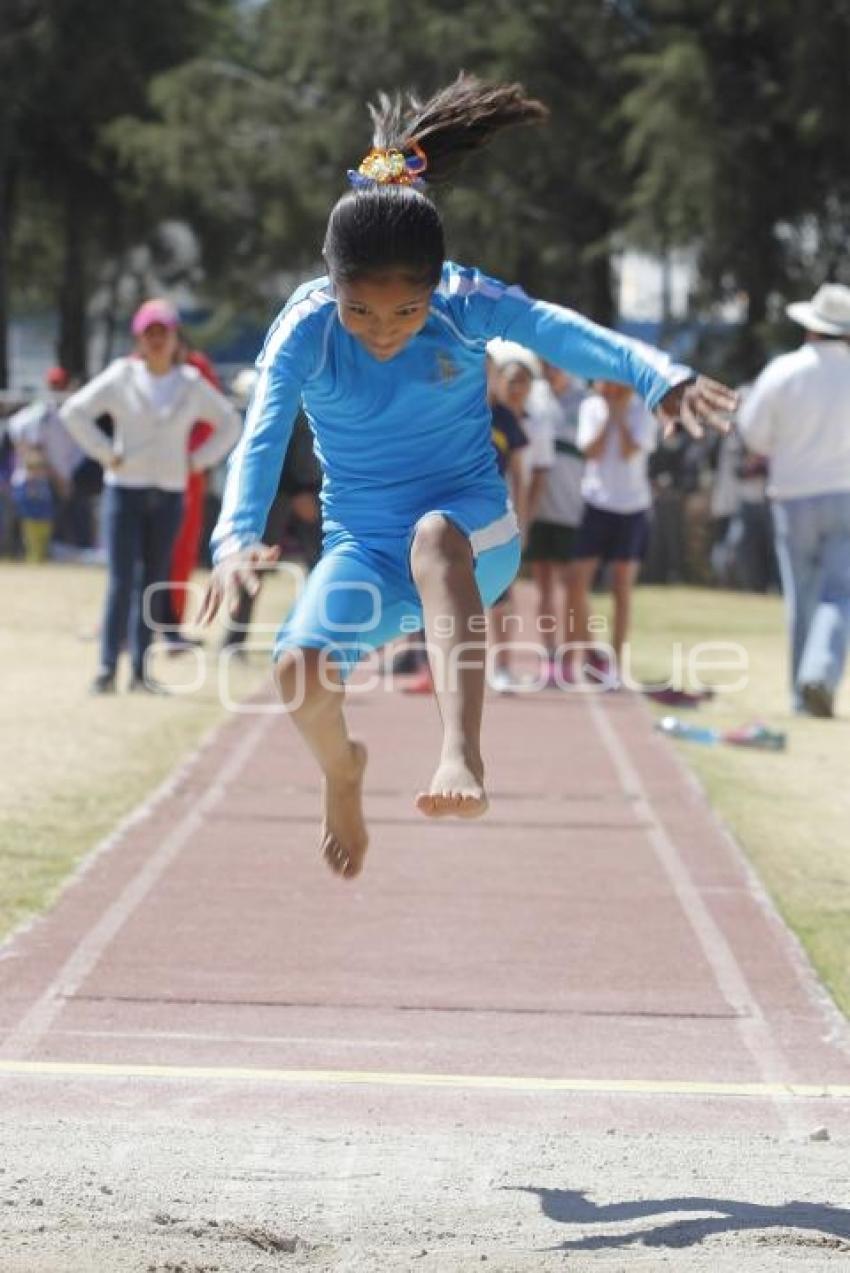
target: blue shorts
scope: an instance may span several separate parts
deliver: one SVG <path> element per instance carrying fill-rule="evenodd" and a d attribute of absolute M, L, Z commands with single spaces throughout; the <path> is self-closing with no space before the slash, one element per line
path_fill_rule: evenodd
<path fill-rule="evenodd" d="M 585 506 L 582 522 L 577 532 L 574 549 L 574 559 L 599 559 L 603 561 L 641 561 L 645 555 L 648 544 L 650 520 L 647 509 L 632 513 L 620 513 L 601 509 L 589 504 Z"/>
<path fill-rule="evenodd" d="M 447 518 L 469 539 L 473 554 L 475 576 L 484 606 L 489 608 L 516 576 L 522 554 L 515 516 L 510 506 L 493 521 L 493 503 L 472 498 L 436 508 L 417 520 L 406 539 L 398 537 L 355 537 L 344 531 L 332 532 L 326 539 L 322 558 L 308 578 L 294 609 L 280 629 L 274 646 L 274 659 L 291 648 L 325 648 L 346 677 L 361 657 L 403 634 L 412 634 L 423 627 L 422 604 L 411 573 L 410 550 L 416 529 L 424 517 L 436 514 Z"/>

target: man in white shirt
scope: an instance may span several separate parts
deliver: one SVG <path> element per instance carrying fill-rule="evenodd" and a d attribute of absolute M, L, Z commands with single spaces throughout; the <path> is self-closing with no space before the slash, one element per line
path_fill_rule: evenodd
<path fill-rule="evenodd" d="M 8 422 L 8 434 L 15 447 L 15 474 L 20 474 L 24 467 L 24 456 L 34 448 L 43 454 L 49 480 L 57 505 L 57 515 L 53 533 L 55 540 L 77 543 L 85 542 L 86 511 L 75 492 L 75 475 L 85 457 L 83 451 L 67 430 L 60 415 L 60 409 L 72 386 L 72 378 L 64 368 L 56 366 L 49 369 L 45 378 L 47 392 L 11 416 Z"/>
<path fill-rule="evenodd" d="M 790 627 L 792 696 L 795 709 L 820 717 L 832 716 L 834 697 L 843 671 L 850 632 L 850 288 L 827 283 L 809 301 L 788 305 L 787 314 L 806 329 L 802 347 L 773 361 L 765 368 L 744 404 L 737 424 L 748 449 L 768 457 L 770 470 L 768 492 L 773 502 L 775 540 Z"/>
<path fill-rule="evenodd" d="M 59 410 L 71 380 L 64 368 L 54 367 L 48 371 L 46 378 L 48 393 L 12 415 L 8 423 L 9 435 L 17 450 L 35 446 L 43 452 L 52 477 L 65 488 L 69 484 L 74 471 L 84 457 L 84 453 L 68 432 L 61 420 Z"/>

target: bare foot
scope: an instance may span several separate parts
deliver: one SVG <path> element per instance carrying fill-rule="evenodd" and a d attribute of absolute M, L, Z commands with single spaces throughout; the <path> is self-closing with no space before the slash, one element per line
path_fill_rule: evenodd
<path fill-rule="evenodd" d="M 455 816 L 465 818 L 481 817 L 489 806 L 483 783 L 483 771 L 479 767 L 477 772 L 460 757 L 442 760 L 432 780 L 429 793 L 421 793 L 417 796 L 416 805 L 420 812 L 429 817 Z"/>
<path fill-rule="evenodd" d="M 325 814 L 322 827 L 321 848 L 326 861 L 334 872 L 346 878 L 353 878 L 361 872 L 369 840 L 362 810 L 362 788 L 367 759 L 367 749 L 361 742 L 351 741 L 351 765 L 347 772 L 324 779 L 324 798 Z"/>

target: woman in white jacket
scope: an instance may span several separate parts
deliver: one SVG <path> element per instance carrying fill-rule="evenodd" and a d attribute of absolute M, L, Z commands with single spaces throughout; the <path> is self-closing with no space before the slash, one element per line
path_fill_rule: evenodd
<path fill-rule="evenodd" d="M 152 638 L 150 586 L 167 582 L 172 548 L 181 518 L 188 471 L 212 467 L 232 449 L 242 428 L 239 415 L 225 397 L 204 380 L 196 369 L 178 361 L 178 314 L 167 301 L 155 299 L 143 304 L 132 319 L 132 332 L 136 340 L 136 357 L 120 358 L 65 402 L 61 412 L 66 427 L 83 449 L 105 469 L 105 525 L 109 579 L 101 638 L 100 667 L 91 689 L 98 694 L 115 691 L 118 656 L 125 635 L 129 634 L 132 690 L 151 690 L 157 687 L 145 674 L 145 655 Z M 211 438 L 190 455 L 187 444 L 194 423 L 201 418 L 215 426 Z M 95 423 L 105 413 L 114 421 L 114 435 L 110 439 Z"/>

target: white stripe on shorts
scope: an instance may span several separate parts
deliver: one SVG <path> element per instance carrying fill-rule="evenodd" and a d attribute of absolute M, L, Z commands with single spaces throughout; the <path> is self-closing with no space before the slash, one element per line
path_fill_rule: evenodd
<path fill-rule="evenodd" d="M 482 528 L 471 533 L 469 539 L 474 556 L 478 556 L 483 552 L 503 545 L 511 541 L 518 533 L 518 524 L 513 507 L 509 505 L 507 511 L 501 517 Z"/>

